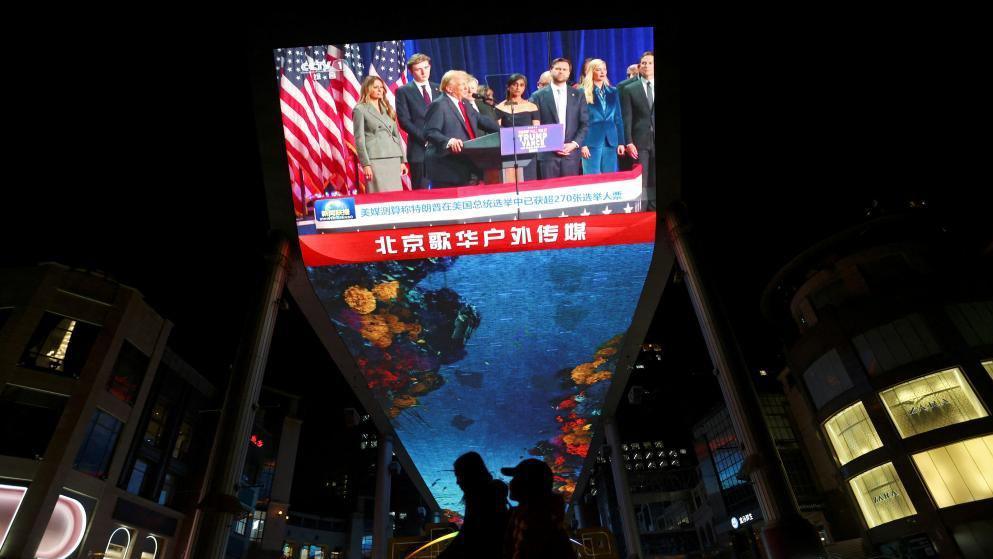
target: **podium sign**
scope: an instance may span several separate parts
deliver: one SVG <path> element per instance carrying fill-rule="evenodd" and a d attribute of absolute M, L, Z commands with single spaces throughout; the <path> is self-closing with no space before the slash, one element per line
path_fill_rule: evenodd
<path fill-rule="evenodd" d="M 501 128 L 500 133 L 501 155 L 506 156 L 515 154 L 515 148 L 518 155 L 561 150 L 564 142 L 564 126 L 560 124 L 548 124 L 546 125 Z"/>

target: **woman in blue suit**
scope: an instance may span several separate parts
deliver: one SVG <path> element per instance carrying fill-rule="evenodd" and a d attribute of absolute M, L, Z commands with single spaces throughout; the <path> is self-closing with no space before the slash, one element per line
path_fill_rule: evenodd
<path fill-rule="evenodd" d="M 619 92 L 615 87 L 610 86 L 605 61 L 598 59 L 591 59 L 587 67 L 587 71 L 582 80 L 582 85 L 588 105 L 589 119 L 589 126 L 585 139 L 585 145 L 581 148 L 583 175 L 614 172 L 618 171 L 618 156 L 624 154 L 624 127 Z"/>

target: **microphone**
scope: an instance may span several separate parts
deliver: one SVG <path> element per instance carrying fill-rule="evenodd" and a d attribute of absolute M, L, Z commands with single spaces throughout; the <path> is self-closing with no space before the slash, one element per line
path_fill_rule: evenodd
<path fill-rule="evenodd" d="M 471 96 L 476 99 L 480 99 L 485 100 L 486 98 L 486 96 L 478 93 L 472 93 Z"/>

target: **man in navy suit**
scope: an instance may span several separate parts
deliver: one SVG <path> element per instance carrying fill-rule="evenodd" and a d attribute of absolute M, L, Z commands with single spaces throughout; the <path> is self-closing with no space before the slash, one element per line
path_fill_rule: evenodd
<path fill-rule="evenodd" d="M 656 201 L 655 168 L 656 157 L 655 148 L 655 92 L 654 55 L 652 51 L 646 51 L 642 56 L 639 63 L 639 77 L 620 88 L 626 147 L 628 155 L 642 165 L 643 181 L 643 188 L 648 198 L 648 208 L 654 208 Z"/>
<path fill-rule="evenodd" d="M 409 165 L 412 189 L 427 188 L 427 183 L 424 172 L 424 164 L 426 137 L 424 132 L 425 118 L 429 105 L 441 95 L 438 84 L 429 81 L 431 69 L 430 59 L 426 54 L 416 53 L 407 61 L 407 68 L 415 79 L 397 89 L 395 94 L 397 118 L 402 129 L 407 132 L 407 160 Z"/>
<path fill-rule="evenodd" d="M 425 134 L 428 144 L 425 154 L 425 173 L 433 188 L 472 185 L 480 175 L 479 170 L 463 154 L 463 143 L 476 138 L 486 133 L 499 130 L 498 124 L 492 119 L 471 108 L 464 98 L 468 91 L 468 73 L 457 70 L 449 70 L 442 78 L 440 87 L 444 93 L 434 100 L 428 108 L 425 120 Z"/>
<path fill-rule="evenodd" d="M 552 80 L 550 84 L 536 92 L 529 100 L 538 106 L 541 124 L 564 124 L 564 144 L 562 150 L 555 152 L 543 152 L 538 154 L 539 169 L 542 179 L 579 175 L 581 171 L 580 148 L 583 144 L 588 128 L 588 109 L 584 94 L 580 91 L 567 85 L 567 81 L 572 71 L 571 62 L 565 58 L 558 58 L 553 61 L 550 69 Z"/>

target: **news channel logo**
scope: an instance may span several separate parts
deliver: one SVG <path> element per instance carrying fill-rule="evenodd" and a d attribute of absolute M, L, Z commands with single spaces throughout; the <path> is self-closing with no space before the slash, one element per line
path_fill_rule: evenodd
<path fill-rule="evenodd" d="M 354 197 L 338 197 L 333 198 L 322 199 L 315 201 L 314 206 L 315 217 L 317 222 L 329 222 L 356 218 Z"/>

